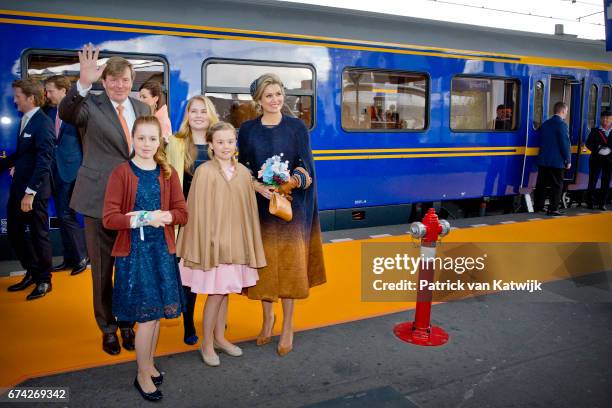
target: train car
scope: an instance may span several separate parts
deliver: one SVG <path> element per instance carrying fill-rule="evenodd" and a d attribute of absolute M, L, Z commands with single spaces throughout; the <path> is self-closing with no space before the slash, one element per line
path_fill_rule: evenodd
<path fill-rule="evenodd" d="M 2 0 L 0 4 L 0 37 L 4 40 L 0 55 L 0 152 L 5 155 L 14 150 L 19 117 L 12 101 L 11 81 L 28 75 L 40 79 L 59 73 L 78 79 L 78 49 L 90 42 L 101 49 L 103 57 L 118 54 L 132 60 L 137 72 L 134 91 L 149 78 L 162 82 L 174 130 L 178 129 L 188 97 L 202 93 L 212 98 L 221 117 L 237 126 L 252 115 L 248 86 L 261 72 L 276 72 L 287 86 L 287 109 L 309 126 L 318 180 L 318 193 L 323 229 L 331 229 L 406 222 L 415 202 L 440 202 L 451 212 L 461 200 L 519 196 L 534 186 L 539 126 L 550 114 L 556 100 L 569 103 L 573 169 L 565 173 L 568 191 L 585 190 L 588 176 L 588 151 L 582 146 L 589 128 L 597 124 L 600 110 L 611 106 L 612 59 L 603 42 L 566 36 L 544 35 L 340 9 L 271 1 L 220 1 L 198 0 L 101 2 L 24 0 L 18 2 Z M 6 233 L 6 205 L 10 175 L 0 174 L 0 234 Z"/>

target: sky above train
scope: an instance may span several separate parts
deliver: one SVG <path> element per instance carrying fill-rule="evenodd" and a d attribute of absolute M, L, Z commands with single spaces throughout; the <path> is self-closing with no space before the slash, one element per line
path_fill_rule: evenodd
<path fill-rule="evenodd" d="M 336 0 L 281 0 L 290 2 L 320 5 L 398 15 L 509 29 L 549 34 L 555 34 L 555 24 L 564 24 L 564 33 L 576 35 L 580 38 L 603 40 L 605 35 L 603 0 L 447 0 Z"/>

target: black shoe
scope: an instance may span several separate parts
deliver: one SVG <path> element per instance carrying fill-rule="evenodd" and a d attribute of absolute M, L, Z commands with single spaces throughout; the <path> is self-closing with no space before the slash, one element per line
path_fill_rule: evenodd
<path fill-rule="evenodd" d="M 563 216 L 564 214 L 563 212 L 556 210 L 554 211 L 550 211 L 546 213 L 548 214 L 546 215 L 555 217 L 559 216 Z"/>
<path fill-rule="evenodd" d="M 151 393 L 145 393 L 142 389 L 138 381 L 138 377 L 136 377 L 134 381 L 134 385 L 144 399 L 148 401 L 154 401 L 152 402 L 160 401 L 163 397 L 163 396 L 162 392 L 158 389 Z"/>
<path fill-rule="evenodd" d="M 52 291 L 52 286 L 50 282 L 44 282 L 42 283 L 38 283 L 36 287 L 34 289 L 26 298 L 26 300 L 32 300 L 43 297 L 44 296 L 51 291 Z"/>
<path fill-rule="evenodd" d="M 133 328 L 122 328 L 120 329 L 122 340 L 122 347 L 129 351 L 134 351 L 135 349 L 135 334 Z"/>
<path fill-rule="evenodd" d="M 593 209 L 594 207 L 593 203 L 587 203 L 586 206 L 587 209 Z"/>
<path fill-rule="evenodd" d="M 84 258 L 75 265 L 73 267 L 70 274 L 72 276 L 79 274 L 84 271 L 87 267 L 89 260 L 88 258 Z"/>
<path fill-rule="evenodd" d="M 35 284 L 35 282 L 31 274 L 27 273 L 26 274 L 19 283 L 15 284 L 12 285 L 8 287 L 8 291 L 11 292 L 20 291 L 25 289 L 31 285 Z"/>
<path fill-rule="evenodd" d="M 102 342 L 102 347 L 105 352 L 111 355 L 117 355 L 120 353 L 121 349 L 116 333 L 103 333 Z"/>
<path fill-rule="evenodd" d="M 605 205 L 601 205 L 597 208 L 602 211 L 607 211 L 607 207 Z"/>
<path fill-rule="evenodd" d="M 156 370 L 160 373 L 159 376 L 151 376 L 151 378 L 155 386 L 158 386 L 162 385 L 164 377 L 162 372 L 155 366 L 154 366 Z"/>
<path fill-rule="evenodd" d="M 62 263 L 52 267 L 52 272 L 57 272 L 65 270 L 69 268 L 69 265 L 64 261 Z"/>

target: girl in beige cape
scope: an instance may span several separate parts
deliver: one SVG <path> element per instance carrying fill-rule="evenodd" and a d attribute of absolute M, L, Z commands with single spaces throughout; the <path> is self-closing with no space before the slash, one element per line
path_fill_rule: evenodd
<path fill-rule="evenodd" d="M 261 235 L 256 197 L 249 170 L 235 160 L 236 144 L 236 131 L 230 123 L 219 122 L 208 129 L 209 154 L 213 159 L 199 166 L 194 175 L 187 203 L 190 216 L 188 223 L 181 229 L 177 243 L 177 255 L 181 257 L 180 270 L 183 285 L 190 287 L 193 293 L 208 293 L 203 316 L 203 339 L 200 351 L 203 361 L 210 366 L 217 366 L 221 363 L 214 349 L 219 349 L 232 356 L 242 356 L 242 350 L 228 341 L 224 336 L 227 314 L 228 293 L 242 293 L 244 288 L 255 285 L 259 277 L 256 269 L 266 265 Z"/>

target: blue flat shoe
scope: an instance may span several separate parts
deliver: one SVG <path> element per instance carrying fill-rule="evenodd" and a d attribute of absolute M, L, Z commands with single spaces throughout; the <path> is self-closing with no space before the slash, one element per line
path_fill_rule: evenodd
<path fill-rule="evenodd" d="M 199 338 L 198 336 L 194 334 L 194 335 L 185 336 L 184 339 L 184 343 L 188 345 L 194 345 L 198 343 Z"/>

